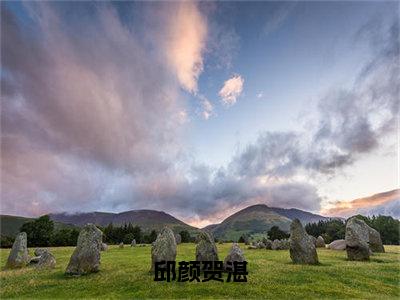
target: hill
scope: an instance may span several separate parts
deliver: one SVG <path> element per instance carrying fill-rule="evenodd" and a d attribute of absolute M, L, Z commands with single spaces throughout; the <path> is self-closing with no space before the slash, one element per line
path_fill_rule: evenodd
<path fill-rule="evenodd" d="M 222 223 L 209 225 L 202 229 L 212 232 L 215 237 L 224 240 L 238 240 L 241 235 L 246 234 L 252 234 L 265 233 L 273 226 L 277 226 L 282 230 L 289 231 L 291 221 L 296 218 L 297 218 L 304 224 L 321 220 L 327 220 L 328 218 L 297 209 L 288 209 L 269 207 L 263 204 L 250 206 L 236 213 L 225 219 Z"/>
<path fill-rule="evenodd" d="M 133 210 L 125 212 L 117 213 L 94 212 L 88 213 L 66 214 L 67 213 L 55 214 L 50 214 L 50 219 L 60 222 L 73 224 L 78 226 L 82 226 L 87 223 L 93 223 L 102 226 L 106 226 L 111 223 L 117 226 L 129 223 L 140 226 L 145 231 L 157 230 L 157 231 L 161 230 L 164 226 L 169 226 L 174 232 L 178 232 L 182 230 L 187 230 L 192 233 L 197 232 L 198 229 L 189 225 L 166 213 L 161 211 L 149 210 Z"/>
<path fill-rule="evenodd" d="M 13 237 L 18 233 L 22 225 L 27 222 L 34 220 L 34 218 L 30 218 L 17 216 L 7 215 L 0 215 L 0 230 L 1 234 L 6 236 Z M 75 225 L 62 223 L 62 222 L 55 221 L 54 226 L 56 230 L 67 227 L 75 227 Z"/>

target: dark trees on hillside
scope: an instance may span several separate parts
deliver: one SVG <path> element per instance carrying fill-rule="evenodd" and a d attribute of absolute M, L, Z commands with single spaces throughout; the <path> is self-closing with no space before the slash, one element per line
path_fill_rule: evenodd
<path fill-rule="evenodd" d="M 360 215 L 357 215 L 357 217 L 363 220 L 371 227 L 375 229 L 380 233 L 383 243 L 388 245 L 392 244 L 397 245 L 399 244 L 399 232 L 400 224 L 399 220 L 397 220 L 389 216 L 378 216 L 368 217 Z M 345 224 L 342 220 L 336 219 L 332 219 L 327 221 L 320 221 L 317 223 L 311 223 L 307 224 L 305 228 L 308 234 L 309 234 L 317 238 L 320 234 L 324 239 L 327 244 L 338 239 L 345 239 Z"/>
<path fill-rule="evenodd" d="M 182 230 L 181 232 L 180 230 L 181 241 L 183 243 L 187 243 L 191 241 L 191 237 L 189 232 L 186 230 Z"/>
<path fill-rule="evenodd" d="M 51 245 L 49 246 L 74 246 L 77 244 L 77 240 L 79 235 L 79 230 L 75 228 L 62 228 L 62 229 L 55 231 L 52 236 L 51 241 Z"/>
<path fill-rule="evenodd" d="M 52 235 L 54 230 L 54 222 L 50 219 L 48 215 L 46 215 L 34 220 L 23 224 L 20 230 L 22 232 L 27 232 L 28 246 L 32 247 L 33 246 L 38 246 L 43 247 L 50 246 L 51 240 Z"/>
<path fill-rule="evenodd" d="M 139 226 L 133 226 L 131 223 L 125 224 L 122 226 L 115 226 L 111 223 L 103 229 L 104 236 L 102 240 L 109 244 L 118 244 L 122 242 L 126 244 L 130 244 L 134 238 L 138 244 L 143 242 L 143 237 L 141 229 Z"/>
<path fill-rule="evenodd" d="M 324 221 L 322 220 L 316 223 L 310 223 L 305 226 L 307 233 L 315 237 L 322 236 L 327 244 L 335 240 L 340 239 L 344 239 L 345 235 L 345 224 L 342 220 L 338 219 L 330 219 L 332 220 Z"/>
<path fill-rule="evenodd" d="M 280 229 L 278 226 L 274 226 L 267 232 L 269 239 L 273 240 L 278 239 L 278 240 L 285 239 L 289 238 L 289 234 L 288 234 Z"/>

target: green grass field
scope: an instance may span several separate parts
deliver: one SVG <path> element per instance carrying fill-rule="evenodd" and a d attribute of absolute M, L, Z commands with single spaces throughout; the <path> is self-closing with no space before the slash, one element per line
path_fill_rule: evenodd
<path fill-rule="evenodd" d="M 116 246 L 110 246 L 109 250 L 101 254 L 101 272 L 79 277 L 68 277 L 63 275 L 74 247 L 51 248 L 57 260 L 57 266 L 55 270 L 39 271 L 32 267 L 16 270 L 4 270 L 0 271 L 1 287 L 0 298 L 148 298 L 277 298 L 339 298 L 392 299 L 400 297 L 400 246 L 386 246 L 386 253 L 373 255 L 370 262 L 355 262 L 347 261 L 345 251 L 335 251 L 324 249 L 318 249 L 320 265 L 314 266 L 295 265 L 291 263 L 288 251 L 256 250 L 245 250 L 249 274 L 247 283 L 193 282 L 153 282 L 153 276 L 148 273 L 150 266 L 150 246 L 120 249 Z M 194 259 L 195 244 L 180 244 L 178 248 L 177 261 Z M 230 244 L 217 245 L 221 261 L 230 249 Z M 4 266 L 10 249 L 1 249 L 1 265 Z"/>

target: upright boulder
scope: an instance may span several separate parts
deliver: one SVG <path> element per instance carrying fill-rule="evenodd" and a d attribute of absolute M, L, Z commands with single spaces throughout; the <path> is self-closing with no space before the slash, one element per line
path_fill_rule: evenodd
<path fill-rule="evenodd" d="M 297 264 L 318 264 L 318 258 L 316 248 L 313 240 L 307 233 L 298 219 L 294 219 L 290 227 L 290 256 L 293 262 Z"/>
<path fill-rule="evenodd" d="M 316 240 L 316 247 L 319 248 L 325 248 L 325 242 L 322 236 L 318 236 L 318 238 Z"/>
<path fill-rule="evenodd" d="M 227 267 L 229 267 L 228 262 L 232 262 L 232 267 L 234 261 L 241 262 L 245 261 L 244 253 L 243 252 L 237 243 L 233 243 L 233 244 L 228 254 L 225 258 L 224 263 L 224 270 L 227 270 Z"/>
<path fill-rule="evenodd" d="M 277 239 L 276 239 L 272 242 L 271 247 L 271 249 L 274 250 L 280 250 L 281 248 L 281 241 Z"/>
<path fill-rule="evenodd" d="M 136 245 L 136 241 L 134 238 L 131 243 L 131 247 L 135 247 Z"/>
<path fill-rule="evenodd" d="M 68 265 L 66 270 L 66 274 L 71 275 L 81 275 L 93 272 L 97 272 L 99 270 L 100 262 L 100 251 L 102 243 L 102 232 L 93 224 L 86 224 L 80 232 L 78 238 L 77 245 L 71 257 Z"/>
<path fill-rule="evenodd" d="M 119 245 L 120 250 L 121 249 L 124 248 L 124 243 L 122 241 Z"/>
<path fill-rule="evenodd" d="M 151 268 L 150 272 L 154 272 L 156 262 L 165 261 L 176 261 L 176 243 L 173 231 L 169 228 L 165 227 L 157 237 L 156 241 L 152 244 L 151 255 L 152 259 Z"/>
<path fill-rule="evenodd" d="M 181 236 L 178 232 L 176 235 L 175 233 L 175 240 L 177 245 L 180 244 L 182 239 L 181 240 Z"/>
<path fill-rule="evenodd" d="M 20 232 L 17 236 L 14 242 L 11 250 L 6 264 L 6 268 L 20 268 L 26 266 L 29 262 L 29 258 L 27 246 L 27 234 L 24 232 Z"/>
<path fill-rule="evenodd" d="M 309 235 L 311 239 L 312 239 L 315 246 L 317 247 L 317 240 L 314 236 L 310 235 Z"/>
<path fill-rule="evenodd" d="M 108 249 L 108 245 L 106 243 L 102 242 L 100 246 L 100 251 L 107 251 Z"/>
<path fill-rule="evenodd" d="M 264 240 L 265 248 L 265 249 L 270 250 L 272 249 L 272 241 L 268 239 L 266 239 Z"/>
<path fill-rule="evenodd" d="M 56 260 L 54 256 L 49 250 L 45 249 L 47 251 L 42 252 L 40 256 L 39 260 L 36 266 L 36 268 L 43 269 L 43 268 L 50 269 L 55 268 L 56 264 Z"/>
<path fill-rule="evenodd" d="M 354 216 L 347 221 L 345 234 L 346 248 L 348 259 L 351 260 L 360 261 L 369 260 L 370 253 L 369 244 L 369 230 L 368 226 L 364 221 L 359 219 Z"/>
<path fill-rule="evenodd" d="M 372 227 L 368 226 L 369 232 L 369 246 L 371 251 L 377 253 L 381 253 L 385 252 L 383 244 L 381 238 L 380 233 Z"/>
<path fill-rule="evenodd" d="M 202 231 L 198 234 L 198 239 L 199 241 L 196 247 L 196 261 L 218 261 L 218 253 L 217 248 L 212 237 L 208 232 Z"/>
<path fill-rule="evenodd" d="M 326 246 L 328 249 L 335 250 L 345 250 L 346 248 L 346 241 L 344 239 L 340 239 L 332 242 Z"/>

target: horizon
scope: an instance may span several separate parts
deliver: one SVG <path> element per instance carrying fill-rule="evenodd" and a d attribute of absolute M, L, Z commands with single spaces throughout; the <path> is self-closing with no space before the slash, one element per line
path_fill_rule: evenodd
<path fill-rule="evenodd" d="M 399 108 L 400 72 L 398 3 L 394 2 L 258 2 L 254 3 L 228 2 L 115 2 L 43 3 L 1 2 L 1 92 L 2 96 L 1 131 L 1 214 L 35 217 L 54 212 L 121 212 L 131 210 L 155 210 L 165 212 L 192 226 L 201 227 L 220 222 L 228 216 L 246 207 L 258 204 L 282 208 L 293 208 L 330 217 L 344 217 L 355 214 L 400 216 L 399 163 Z"/>

